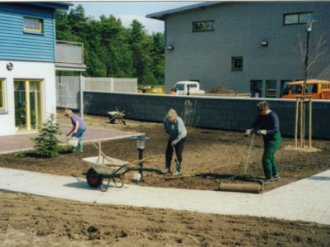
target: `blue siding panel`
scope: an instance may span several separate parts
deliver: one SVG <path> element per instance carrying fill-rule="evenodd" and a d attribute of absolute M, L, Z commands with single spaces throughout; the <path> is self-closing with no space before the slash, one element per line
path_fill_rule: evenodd
<path fill-rule="evenodd" d="M 40 7 L 22 3 L 0 3 L 0 60 L 40 61 L 45 62 L 55 62 L 55 32 L 54 9 Z M 43 34 L 36 34 L 24 33 L 23 26 L 23 17 L 29 17 L 41 19 L 43 20 Z"/>

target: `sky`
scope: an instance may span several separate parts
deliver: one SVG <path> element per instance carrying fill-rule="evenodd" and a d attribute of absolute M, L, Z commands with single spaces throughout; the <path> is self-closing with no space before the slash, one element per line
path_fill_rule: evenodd
<path fill-rule="evenodd" d="M 144 17 L 148 14 L 185 6 L 200 3 L 198 2 L 178 2 L 171 1 L 173 2 L 75 2 L 74 5 L 82 4 L 85 10 L 85 14 L 94 18 L 98 19 L 99 16 L 104 15 L 108 16 L 113 15 L 121 19 L 124 26 L 128 27 L 133 20 L 136 19 L 142 23 L 145 27 L 148 33 L 159 32 L 164 32 L 164 22 Z"/>

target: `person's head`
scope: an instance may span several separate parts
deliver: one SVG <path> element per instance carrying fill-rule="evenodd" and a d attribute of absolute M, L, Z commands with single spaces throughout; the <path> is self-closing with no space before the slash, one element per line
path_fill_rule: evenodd
<path fill-rule="evenodd" d="M 264 101 L 260 102 L 257 104 L 257 108 L 260 115 L 267 115 L 269 112 L 269 106 L 268 102 Z"/>
<path fill-rule="evenodd" d="M 65 116 L 70 118 L 72 115 L 73 114 L 71 110 L 70 109 L 66 109 L 64 113 L 64 117 Z"/>
<path fill-rule="evenodd" d="M 178 116 L 176 111 L 174 109 L 170 109 L 167 114 L 167 118 L 169 122 L 174 123 L 177 121 L 177 116 Z"/>

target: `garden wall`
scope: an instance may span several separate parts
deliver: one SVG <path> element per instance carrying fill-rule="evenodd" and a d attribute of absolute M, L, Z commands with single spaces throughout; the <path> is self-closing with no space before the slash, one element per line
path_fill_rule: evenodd
<path fill-rule="evenodd" d="M 162 121 L 169 108 L 174 108 L 182 116 L 193 125 L 197 127 L 215 129 L 242 131 L 250 127 L 256 115 L 256 103 L 262 99 L 250 98 L 216 97 L 202 96 L 177 96 L 157 95 L 135 94 L 107 93 L 91 92 L 84 92 L 85 108 L 85 112 L 89 114 L 102 115 L 106 115 L 108 111 L 114 110 L 117 108 L 121 111 L 125 111 L 127 118 L 132 119 L 146 121 L 158 122 Z M 295 100 L 267 99 L 272 109 L 279 115 L 282 135 L 293 136 L 294 132 L 295 104 Z M 330 139 L 330 102 L 313 101 L 313 134 L 314 138 Z M 192 111 L 190 115 L 188 111 Z"/>

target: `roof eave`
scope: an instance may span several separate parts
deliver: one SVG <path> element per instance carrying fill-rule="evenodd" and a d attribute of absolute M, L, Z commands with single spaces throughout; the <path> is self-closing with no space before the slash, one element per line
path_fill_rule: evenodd
<path fill-rule="evenodd" d="M 202 8 L 210 6 L 221 3 L 222 2 L 202 2 L 204 3 L 195 4 L 178 8 L 154 13 L 146 15 L 147 19 L 148 18 L 159 20 L 163 20 L 162 21 L 166 20 L 167 16 L 169 15 L 192 10 L 199 8 Z"/>
<path fill-rule="evenodd" d="M 37 6 L 49 8 L 58 9 L 68 10 L 70 6 L 74 5 L 68 2 L 26 2 L 29 4 L 35 5 Z"/>

